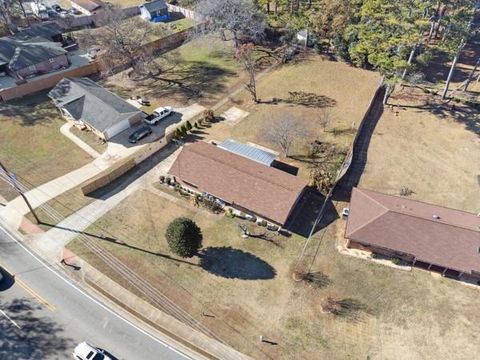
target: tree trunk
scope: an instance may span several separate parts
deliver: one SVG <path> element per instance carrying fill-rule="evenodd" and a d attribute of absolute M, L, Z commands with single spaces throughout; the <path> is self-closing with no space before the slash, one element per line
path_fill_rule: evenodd
<path fill-rule="evenodd" d="M 464 92 L 467 91 L 469 85 L 472 80 L 477 69 L 480 64 L 480 57 L 479 57 L 476 62 L 474 67 L 470 73 L 468 78 L 464 85 L 463 90 Z"/>
<path fill-rule="evenodd" d="M 27 22 L 27 25 L 30 26 L 30 21 L 27 15 L 23 4 L 23 0 L 18 0 L 20 7 L 22 11 L 23 15 Z"/>
<path fill-rule="evenodd" d="M 268 15 L 270 12 L 270 1 L 267 1 L 266 6 L 266 11 Z"/>
<path fill-rule="evenodd" d="M 453 60 L 447 79 L 444 90 L 442 94 L 442 100 L 446 99 L 446 98 L 451 80 L 453 76 L 454 71 L 460 56 L 461 51 L 463 48 L 464 44 L 463 40 L 457 51 Z"/>
<path fill-rule="evenodd" d="M 394 85 L 392 85 L 388 83 L 386 83 L 386 87 L 385 94 L 383 100 L 383 104 L 387 106 L 388 100 L 394 89 Z"/>
<path fill-rule="evenodd" d="M 408 68 L 411 64 L 415 55 L 416 51 L 418 47 L 418 44 L 415 44 L 411 51 L 407 64 L 408 64 L 408 67 L 405 68 L 402 75 L 401 79 L 404 80 L 407 74 Z"/>
<path fill-rule="evenodd" d="M 278 13 L 278 0 L 276 0 L 274 3 L 274 14 L 277 15 Z"/>

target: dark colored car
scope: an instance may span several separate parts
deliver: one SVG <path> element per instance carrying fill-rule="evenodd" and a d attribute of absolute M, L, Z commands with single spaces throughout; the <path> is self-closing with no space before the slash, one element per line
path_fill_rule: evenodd
<path fill-rule="evenodd" d="M 128 139 L 130 143 L 135 143 L 139 141 L 152 133 L 152 129 L 148 126 L 143 126 L 130 135 Z"/>

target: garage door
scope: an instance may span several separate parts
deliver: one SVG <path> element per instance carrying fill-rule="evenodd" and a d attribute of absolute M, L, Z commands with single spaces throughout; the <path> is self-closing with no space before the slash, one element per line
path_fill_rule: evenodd
<path fill-rule="evenodd" d="M 129 128 L 130 126 L 128 119 L 126 119 L 114 125 L 105 131 L 106 137 L 107 140 L 115 136 L 121 132 Z"/>

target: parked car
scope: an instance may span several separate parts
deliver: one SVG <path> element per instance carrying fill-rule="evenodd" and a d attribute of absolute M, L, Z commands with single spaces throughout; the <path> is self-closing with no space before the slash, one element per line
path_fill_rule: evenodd
<path fill-rule="evenodd" d="M 168 106 L 164 107 L 160 107 L 154 110 L 153 113 L 161 117 L 159 118 L 162 119 L 168 116 L 172 113 L 172 107 Z"/>
<path fill-rule="evenodd" d="M 105 354 L 104 350 L 95 347 L 91 345 L 86 342 L 82 342 L 76 346 L 73 352 L 73 357 L 77 360 L 113 360 L 109 356 Z"/>
<path fill-rule="evenodd" d="M 131 143 L 135 143 L 139 141 L 152 133 L 152 129 L 148 126 L 146 125 L 144 126 L 143 126 L 137 130 L 129 136 L 128 141 Z"/>
<path fill-rule="evenodd" d="M 150 106 L 150 101 L 147 99 L 143 97 L 138 96 L 137 95 L 136 100 L 140 105 L 145 106 Z"/>

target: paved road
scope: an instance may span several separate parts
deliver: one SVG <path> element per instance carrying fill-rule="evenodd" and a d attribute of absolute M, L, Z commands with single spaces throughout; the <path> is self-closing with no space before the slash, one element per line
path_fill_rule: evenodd
<path fill-rule="evenodd" d="M 71 359 L 71 352 L 77 343 L 85 340 L 110 352 L 115 358 L 132 360 L 139 359 L 183 360 L 187 357 L 132 325 L 68 282 L 60 275 L 35 257 L 0 228 L 0 264 L 15 275 L 13 281 L 2 281 L 0 288 L 0 359 L 8 360 L 31 359 Z"/>

